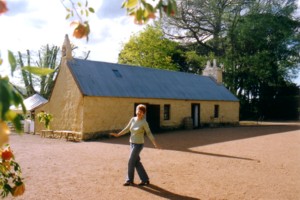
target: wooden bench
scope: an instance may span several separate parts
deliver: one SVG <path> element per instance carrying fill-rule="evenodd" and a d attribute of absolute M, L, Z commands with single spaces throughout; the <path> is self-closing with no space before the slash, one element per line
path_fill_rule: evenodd
<path fill-rule="evenodd" d="M 66 138 L 67 141 L 81 141 L 82 137 L 82 133 L 80 132 L 73 131 L 69 130 L 56 130 L 55 132 L 54 130 L 54 134 L 58 137 L 61 138 L 65 137 L 63 138 Z"/>
<path fill-rule="evenodd" d="M 49 137 L 47 136 L 54 138 L 54 131 L 52 130 L 42 130 L 41 133 L 41 137 Z"/>

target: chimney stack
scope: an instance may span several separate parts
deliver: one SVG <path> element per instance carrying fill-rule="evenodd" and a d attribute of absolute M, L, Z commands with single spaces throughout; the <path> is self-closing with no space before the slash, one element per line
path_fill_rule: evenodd
<path fill-rule="evenodd" d="M 72 50 L 71 46 L 70 41 L 67 34 L 65 36 L 64 44 L 63 42 L 62 49 L 62 58 L 65 58 L 67 60 L 71 60 L 72 58 Z"/>
<path fill-rule="evenodd" d="M 212 67 L 210 61 L 207 61 L 207 64 L 204 70 L 203 71 L 203 75 L 206 76 L 212 77 L 218 84 L 222 84 L 222 68 L 218 67 L 217 68 L 217 63 L 216 59 L 213 59 L 213 65 Z M 222 67 L 222 65 L 220 66 Z"/>

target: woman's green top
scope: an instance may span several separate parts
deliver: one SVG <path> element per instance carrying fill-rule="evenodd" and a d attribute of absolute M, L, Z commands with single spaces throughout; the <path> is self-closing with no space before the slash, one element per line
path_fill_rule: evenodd
<path fill-rule="evenodd" d="M 145 143 L 144 142 L 144 134 L 146 133 L 148 137 L 151 141 L 153 144 L 154 138 L 154 137 L 149 127 L 148 122 L 144 119 L 140 120 L 139 121 L 137 117 L 132 117 L 129 122 L 127 126 L 118 134 L 123 135 L 129 132 L 129 130 L 131 134 L 130 137 L 130 143 L 141 144 Z"/>

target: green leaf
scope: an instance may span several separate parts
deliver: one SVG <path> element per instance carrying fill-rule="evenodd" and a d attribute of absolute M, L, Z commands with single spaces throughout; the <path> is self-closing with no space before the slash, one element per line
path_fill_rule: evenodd
<path fill-rule="evenodd" d="M 54 72 L 55 71 L 54 69 L 44 68 L 38 67 L 26 66 L 21 69 L 24 70 L 25 70 L 33 74 L 40 76 L 45 76 Z"/>
<path fill-rule="evenodd" d="M 12 93 L 11 95 L 11 88 L 9 84 L 8 78 L 6 77 L 0 79 L 0 119 L 4 121 L 5 119 L 5 115 L 8 110 L 9 110 Z"/>
<path fill-rule="evenodd" d="M 138 3 L 138 0 L 126 0 L 128 1 L 124 2 L 123 6 L 124 4 L 124 7 L 129 8 L 136 7 Z"/>
<path fill-rule="evenodd" d="M 122 8 L 126 7 L 127 3 L 127 1 L 125 1 L 127 0 L 123 1 L 121 8 Z"/>
<path fill-rule="evenodd" d="M 136 12 L 136 18 L 138 21 L 143 19 L 144 11 L 145 10 L 142 10 L 141 8 L 137 10 L 139 11 Z"/>
<path fill-rule="evenodd" d="M 79 1 L 77 4 L 80 8 L 82 5 Z"/>
<path fill-rule="evenodd" d="M 14 118 L 11 120 L 15 127 L 17 132 L 20 133 L 22 130 L 22 126 L 21 122 L 22 118 L 22 115 L 18 114 L 16 114 Z"/>
<path fill-rule="evenodd" d="M 11 75 L 13 75 L 13 73 L 15 70 L 17 66 L 16 60 L 15 57 L 12 52 L 8 50 L 8 58 L 11 68 Z"/>
<path fill-rule="evenodd" d="M 88 8 L 89 12 L 94 13 L 95 13 L 94 8 L 90 7 Z"/>
<path fill-rule="evenodd" d="M 149 14 L 148 10 L 144 10 L 143 15 L 144 19 L 145 17 L 146 19 Z"/>
<path fill-rule="evenodd" d="M 155 12 L 155 11 L 152 5 L 148 3 L 146 3 L 145 6 L 145 8 L 147 11 L 153 13 L 151 12 Z"/>
<path fill-rule="evenodd" d="M 70 18 L 70 16 L 72 15 L 68 14 L 65 19 L 66 19 L 66 20 Z"/>

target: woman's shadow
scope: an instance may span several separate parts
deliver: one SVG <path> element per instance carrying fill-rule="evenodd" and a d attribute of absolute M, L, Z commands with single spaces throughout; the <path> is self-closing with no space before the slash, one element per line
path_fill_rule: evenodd
<path fill-rule="evenodd" d="M 166 190 L 158 186 L 151 184 L 146 186 L 141 187 L 137 187 L 137 188 L 153 194 L 170 200 L 201 200 L 198 198 L 190 197 L 177 194 L 174 193 Z"/>

